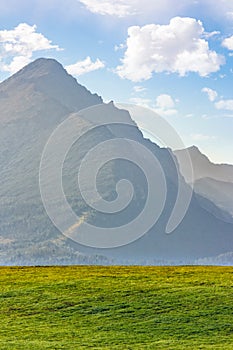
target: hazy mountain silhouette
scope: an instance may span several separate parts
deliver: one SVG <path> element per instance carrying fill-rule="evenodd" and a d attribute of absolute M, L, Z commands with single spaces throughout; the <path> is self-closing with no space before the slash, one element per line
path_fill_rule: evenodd
<path fill-rule="evenodd" d="M 229 213 L 232 217 L 233 219 L 233 183 L 229 182 L 218 181 L 211 178 L 203 178 L 196 181 L 194 186 L 195 192 L 206 198 L 207 198 L 217 205 L 220 208 L 224 211 Z"/>
<path fill-rule="evenodd" d="M 191 158 L 193 166 L 193 182 L 202 178 L 211 178 L 218 181 L 228 182 L 233 183 L 233 165 L 225 164 L 215 164 L 210 161 L 207 156 L 200 152 L 197 146 L 193 146 L 188 148 L 187 149 Z M 187 172 L 185 158 L 184 154 L 185 154 L 183 150 L 178 150 L 173 152 L 176 156 L 180 166 L 180 170 L 183 175 L 189 184 L 192 180 L 188 177 Z"/>
<path fill-rule="evenodd" d="M 192 161 L 194 173 L 193 181 L 195 192 L 205 198 L 206 198 L 212 202 L 218 207 L 225 212 L 224 219 L 232 221 L 233 217 L 233 165 L 225 164 L 214 164 L 203 154 L 200 151 L 197 147 L 194 146 L 187 149 L 189 152 Z M 184 159 L 184 150 L 180 150 L 174 152 L 178 160 L 180 167 L 181 172 L 185 178 L 187 182 L 192 182 L 188 176 L 186 166 Z"/>
<path fill-rule="evenodd" d="M 122 260 L 141 261 L 162 259 L 188 262 L 194 259 L 220 255 L 233 251 L 233 225 L 224 221 L 222 211 L 217 208 L 214 215 L 200 205 L 200 198 L 194 196 L 184 220 L 171 235 L 165 235 L 165 228 L 176 199 L 178 182 L 178 177 L 174 160 L 170 152 L 145 139 L 127 112 L 116 108 L 113 103 L 104 105 L 100 96 L 91 93 L 66 72 L 64 68 L 56 61 L 51 59 L 38 59 L 5 81 L 0 84 L 0 158 L 1 162 L 0 177 L 0 263 L 107 263 L 113 259 Z M 70 204 L 79 215 L 85 214 L 89 221 L 104 227 L 119 226 L 137 216 L 144 206 L 147 194 L 147 182 L 141 170 L 130 162 L 118 159 L 107 163 L 98 175 L 97 188 L 106 201 L 116 199 L 116 183 L 123 178 L 128 179 L 134 186 L 135 191 L 131 203 L 118 215 L 111 214 L 105 215 L 90 208 L 81 197 L 76 188 L 77 169 L 80 165 L 83 157 L 92 148 L 100 142 L 121 137 L 137 141 L 149 149 L 156 157 L 164 170 L 168 191 L 164 210 L 156 225 L 144 236 L 131 244 L 113 249 L 100 249 L 86 248 L 66 238 L 53 226 L 42 205 L 39 188 L 39 166 L 42 152 L 49 137 L 56 127 L 72 113 L 100 103 L 107 115 L 118 121 L 127 120 L 130 125 L 100 126 L 73 145 L 64 164 L 63 180 L 65 193 Z M 77 120 L 78 125 L 84 129 L 92 123 L 86 116 L 80 115 Z M 101 154 L 94 160 L 98 163 L 101 158 Z M 88 180 L 85 191 L 90 191 Z M 91 165 L 86 173 L 93 171 Z M 135 149 L 131 147 L 130 152 L 135 153 Z"/>

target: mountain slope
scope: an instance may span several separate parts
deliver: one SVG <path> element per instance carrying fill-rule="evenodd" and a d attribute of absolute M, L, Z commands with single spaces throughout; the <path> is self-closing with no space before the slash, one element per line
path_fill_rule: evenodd
<path fill-rule="evenodd" d="M 0 207 L 0 217 L 1 221 L 0 228 L 2 255 L 0 262 L 11 261 L 22 261 L 26 263 L 34 260 L 43 255 L 38 253 L 42 249 L 47 250 L 47 260 L 53 250 L 54 260 L 63 261 L 68 257 L 68 261 L 80 258 L 76 256 L 76 251 L 66 246 L 66 241 L 51 224 L 45 212 L 40 199 L 39 185 L 39 167 L 41 155 L 48 138 L 56 126 L 60 124 L 70 113 L 95 104 L 102 103 L 102 99 L 95 94 L 93 95 L 85 88 L 78 84 L 74 78 L 69 75 L 57 61 L 49 59 L 38 59 L 5 81 L 0 84 L 0 159 L 1 163 L 0 176 L 0 192 L 1 196 Z M 44 261 L 46 261 L 46 256 L 44 252 Z"/>
<path fill-rule="evenodd" d="M 188 148 L 187 149 L 191 158 L 193 166 L 193 182 L 202 178 L 211 178 L 218 181 L 228 182 L 233 183 L 233 165 L 225 164 L 215 164 L 210 161 L 207 156 L 201 153 L 197 147 L 193 146 Z M 184 150 L 178 150 L 173 152 L 176 156 L 179 163 L 181 173 L 185 178 L 189 184 L 191 180 L 187 174 L 186 167 L 184 155 Z"/>
<path fill-rule="evenodd" d="M 149 259 L 157 259 L 190 261 L 208 256 L 214 256 L 233 251 L 233 225 L 226 223 L 202 208 L 197 199 L 193 197 L 185 219 L 170 236 L 165 234 L 165 227 L 175 203 L 178 187 L 178 176 L 173 158 L 169 151 L 161 148 L 144 138 L 126 111 L 118 110 L 112 103 L 105 105 L 100 97 L 93 95 L 68 74 L 58 62 L 48 59 L 38 59 L 4 82 L 0 84 L 0 158 L 1 162 L 0 177 L 0 249 L 0 263 L 66 263 L 101 262 L 129 260 L 138 262 Z M 168 190 L 164 210 L 157 223 L 147 234 L 133 243 L 114 249 L 101 249 L 87 248 L 76 243 L 61 234 L 53 225 L 47 215 L 41 201 L 39 186 L 39 168 L 42 152 L 49 137 L 59 124 L 68 118 L 70 114 L 100 103 L 104 115 L 111 120 L 118 121 L 119 125 L 99 126 L 74 143 L 66 157 L 63 172 L 64 190 L 68 201 L 75 212 L 97 226 L 112 227 L 122 225 L 136 217 L 144 207 L 147 195 L 148 185 L 143 172 L 131 162 L 120 159 L 113 160 L 104 165 L 98 174 L 97 181 L 98 190 L 106 200 L 111 201 L 116 198 L 116 183 L 120 180 L 126 178 L 134 185 L 134 192 L 132 200 L 128 206 L 117 215 L 113 214 L 106 215 L 96 210 L 91 209 L 83 199 L 76 185 L 77 171 L 84 156 L 101 142 L 120 138 L 133 140 L 150 150 L 157 159 L 163 169 Z M 88 119 L 88 114 L 77 115 L 77 123 L 80 132 L 88 128 L 98 122 L 101 115 L 94 115 L 94 119 Z M 93 171 L 94 166 L 103 160 L 100 152 L 86 170 L 86 180 Z M 138 160 L 143 156 L 126 140 L 126 147 Z M 114 144 L 105 149 L 103 153 L 114 153 L 120 150 Z M 91 193 L 93 189 L 87 180 L 84 190 Z M 154 186 L 158 185 L 158 174 L 154 173 Z M 122 121 L 127 121 L 128 125 L 121 125 Z M 150 160 L 144 159 L 143 161 L 150 165 Z M 127 198 L 127 193 L 123 193 L 123 197 Z M 55 201 L 55 206 L 59 207 L 59 203 Z"/>
<path fill-rule="evenodd" d="M 220 208 L 225 211 L 229 212 L 229 213 L 233 218 L 233 183 L 220 181 L 215 180 L 211 178 L 203 178 L 196 181 L 194 186 L 195 192 L 206 198 L 207 198 L 217 205 Z"/>
<path fill-rule="evenodd" d="M 65 112 L 65 114 L 80 110 L 89 106 L 102 103 L 102 99 L 96 94 L 92 94 L 84 87 L 78 84 L 76 80 L 70 75 L 68 75 L 64 68 L 56 61 L 52 59 L 38 59 L 30 64 L 8 79 L 0 84 L 1 126 L 14 120 L 28 118 L 40 118 L 43 114 L 43 118 L 55 117 L 56 112 L 60 112 L 57 116 L 59 122 L 59 114 Z"/>
<path fill-rule="evenodd" d="M 222 216 L 227 220 L 233 221 L 233 166 L 226 164 L 215 164 L 211 162 L 205 155 L 201 153 L 197 147 L 194 146 L 187 149 L 190 155 L 193 167 L 193 179 L 194 189 L 196 193 L 210 201 L 216 206 L 220 209 L 227 213 Z M 184 154 L 184 150 L 174 152 L 177 158 L 180 168 L 182 174 L 185 178 L 187 182 L 191 182 L 191 179 L 187 176 Z M 212 207 L 207 203 L 205 203 L 209 209 L 212 213 L 216 214 L 216 208 L 212 206 Z"/>

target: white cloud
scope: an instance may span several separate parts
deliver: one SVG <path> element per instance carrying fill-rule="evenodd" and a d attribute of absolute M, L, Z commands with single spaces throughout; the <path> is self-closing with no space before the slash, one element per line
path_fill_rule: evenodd
<path fill-rule="evenodd" d="M 177 114 L 177 110 L 175 108 L 175 102 L 171 96 L 167 94 L 162 94 L 157 97 L 154 105 L 151 100 L 146 98 L 138 97 L 134 97 L 130 98 L 129 102 L 140 106 L 141 106 L 152 109 L 158 114 L 162 116 L 169 116 Z"/>
<path fill-rule="evenodd" d="M 161 19 L 167 19 L 189 11 L 204 12 L 207 16 L 224 18 L 224 20 L 231 20 L 233 15 L 233 0 L 158 0 L 143 0 L 145 1 L 137 0 L 79 0 L 80 3 L 84 4 L 87 9 L 93 13 L 118 17 L 120 18 L 135 15 L 142 17 Z"/>
<path fill-rule="evenodd" d="M 114 47 L 114 51 L 118 51 L 124 49 L 126 47 L 125 44 L 121 44 L 119 45 L 115 45 Z"/>
<path fill-rule="evenodd" d="M 212 32 L 206 32 L 204 33 L 204 37 L 208 39 L 213 37 L 214 36 L 219 35 L 222 33 L 218 31 L 214 31 Z"/>
<path fill-rule="evenodd" d="M 202 93 L 203 92 L 207 94 L 209 99 L 211 102 L 215 101 L 218 96 L 217 92 L 216 91 L 206 87 L 202 89 Z"/>
<path fill-rule="evenodd" d="M 97 58 L 98 59 L 94 62 L 92 62 L 90 57 L 89 56 L 87 57 L 83 61 L 79 61 L 74 64 L 70 65 L 69 65 L 65 67 L 68 73 L 75 76 L 79 76 L 95 70 L 97 70 L 105 67 L 105 65 L 102 61 Z"/>
<path fill-rule="evenodd" d="M 171 96 L 167 94 L 163 94 L 161 95 L 160 95 L 156 98 L 155 111 L 159 114 L 166 116 L 169 116 L 177 114 L 177 110 L 175 108 L 175 102 Z"/>
<path fill-rule="evenodd" d="M 189 72 L 194 72 L 203 77 L 207 76 L 211 73 L 219 70 L 221 65 L 225 63 L 224 57 L 209 49 L 208 41 L 203 38 L 204 30 L 202 23 L 192 18 L 188 18 L 174 17 L 168 25 L 158 25 L 154 24 L 146 25 L 141 27 L 137 26 L 128 27 L 127 48 L 121 65 L 116 68 L 116 71 L 121 78 L 126 78 L 135 82 L 150 79 L 153 73 L 168 72 L 177 73 L 181 76 L 185 75 Z"/>
<path fill-rule="evenodd" d="M 143 92 L 147 90 L 145 87 L 138 85 L 137 85 L 133 87 L 133 90 L 137 93 Z"/>
<path fill-rule="evenodd" d="M 190 136 L 192 140 L 197 141 L 208 141 L 216 139 L 216 136 L 212 136 L 199 133 L 195 134 L 191 134 Z"/>
<path fill-rule="evenodd" d="M 120 17 L 125 17 L 125 16 L 130 14 L 132 9 L 132 6 L 135 1 L 129 0 L 80 0 L 80 2 L 84 4 L 87 8 L 89 11 L 103 15 L 114 15 Z"/>
<path fill-rule="evenodd" d="M 151 100 L 149 99 L 137 97 L 133 98 L 130 98 L 129 102 L 130 100 L 130 104 L 131 103 L 141 106 L 145 107 L 150 108 Z"/>
<path fill-rule="evenodd" d="M 8 72 L 12 74 L 16 72 L 23 67 L 30 63 L 30 58 L 26 56 L 15 56 L 9 64 L 3 64 L 1 65 L 1 69 L 6 72 Z"/>
<path fill-rule="evenodd" d="M 167 94 L 161 94 L 163 95 L 159 95 L 156 100 L 156 105 L 158 108 L 167 109 L 173 108 L 175 105 L 175 103 L 171 96 Z"/>
<path fill-rule="evenodd" d="M 222 45 L 224 47 L 228 49 L 229 50 L 233 51 L 233 36 L 232 36 L 230 37 L 229 37 L 223 40 Z"/>
<path fill-rule="evenodd" d="M 25 23 L 21 23 L 16 27 L 12 30 L 0 30 L 0 48 L 1 52 L 0 69 L 7 72 L 14 73 L 23 67 L 24 65 L 29 63 L 31 59 L 34 52 L 53 49 L 60 50 L 60 48 L 56 45 L 52 45 L 50 40 L 49 40 L 42 34 L 36 32 L 36 25 L 31 26 Z"/>
<path fill-rule="evenodd" d="M 229 99 L 227 100 L 221 100 L 215 103 L 215 105 L 216 109 L 221 110 L 228 110 L 233 111 L 233 99 Z"/>

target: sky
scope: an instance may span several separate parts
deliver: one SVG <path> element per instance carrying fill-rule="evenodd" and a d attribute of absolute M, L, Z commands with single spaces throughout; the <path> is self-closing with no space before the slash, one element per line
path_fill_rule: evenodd
<path fill-rule="evenodd" d="M 2 81 L 36 58 L 43 57 L 56 58 L 80 84 L 84 85 L 92 92 L 101 95 L 106 103 L 112 100 L 119 103 L 133 103 L 152 109 L 167 121 L 181 137 L 185 146 L 195 145 L 215 163 L 233 163 L 233 0 L 78 0 L 0 0 L 0 81 Z"/>

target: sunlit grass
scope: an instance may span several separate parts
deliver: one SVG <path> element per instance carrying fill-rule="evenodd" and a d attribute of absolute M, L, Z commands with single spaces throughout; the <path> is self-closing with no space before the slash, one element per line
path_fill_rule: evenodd
<path fill-rule="evenodd" d="M 72 267 L 52 267 L 0 268 L 0 349 L 134 349 L 232 349 L 233 345 L 233 296 L 232 267 L 121 267 L 76 266 Z"/>

